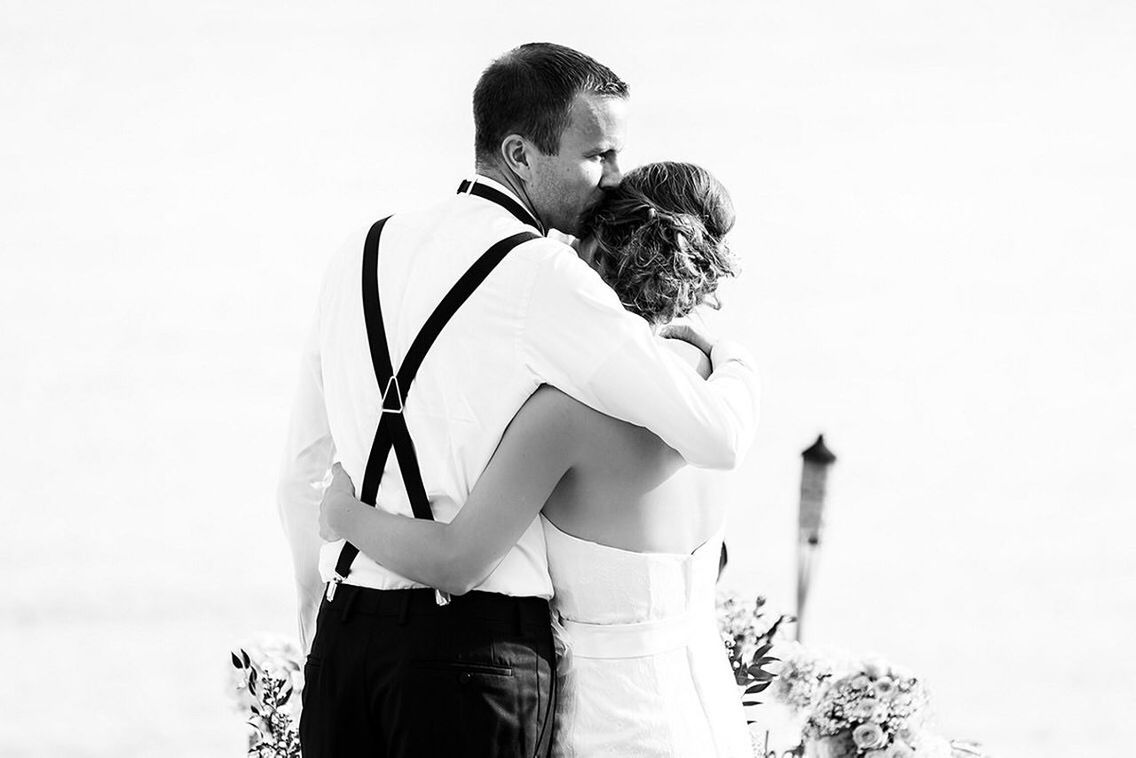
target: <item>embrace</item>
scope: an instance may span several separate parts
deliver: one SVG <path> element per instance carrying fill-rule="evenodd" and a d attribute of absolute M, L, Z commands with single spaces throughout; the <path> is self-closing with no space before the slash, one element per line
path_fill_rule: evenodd
<path fill-rule="evenodd" d="M 280 512 L 291 546 L 299 595 L 300 630 L 307 655 L 300 734 L 304 758 L 372 756 L 748 756 L 753 754 L 740 700 L 714 621 L 714 595 L 726 506 L 705 496 L 706 470 L 734 468 L 754 439 L 759 388 L 752 361 L 742 348 L 679 320 L 701 305 L 714 306 L 717 283 L 737 270 L 725 239 L 735 220 L 729 196 L 714 176 L 694 165 L 664 161 L 620 172 L 630 90 L 611 70 L 581 52 L 542 42 L 513 49 L 487 67 L 473 92 L 476 172 L 428 208 L 396 212 L 352 238 L 328 265 L 304 357 L 279 490 Z"/>

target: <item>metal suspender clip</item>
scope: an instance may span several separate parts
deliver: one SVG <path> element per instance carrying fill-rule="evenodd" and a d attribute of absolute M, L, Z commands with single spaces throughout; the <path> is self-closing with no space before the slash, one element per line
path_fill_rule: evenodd
<path fill-rule="evenodd" d="M 390 377 L 382 398 L 382 413 L 389 413 L 402 414 L 404 409 L 403 396 L 397 375 Z"/>
<path fill-rule="evenodd" d="M 336 573 L 329 582 L 327 588 L 325 597 L 329 603 L 333 601 L 338 587 L 346 578 Z"/>
<path fill-rule="evenodd" d="M 436 605 L 441 606 L 447 606 L 451 601 L 451 597 L 449 593 L 441 590 L 435 589 L 435 595 Z"/>

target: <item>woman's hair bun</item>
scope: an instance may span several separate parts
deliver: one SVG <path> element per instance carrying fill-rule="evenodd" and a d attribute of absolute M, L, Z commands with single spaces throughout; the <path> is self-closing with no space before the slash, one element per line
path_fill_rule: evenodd
<path fill-rule="evenodd" d="M 648 164 L 628 173 L 619 187 L 609 192 L 588 223 L 597 244 L 595 261 L 602 278 L 614 289 L 625 307 L 653 323 L 665 323 L 684 315 L 714 295 L 720 278 L 736 275 L 738 266 L 724 239 L 734 222 L 734 210 L 727 191 L 709 172 L 691 164 L 669 162 Z"/>

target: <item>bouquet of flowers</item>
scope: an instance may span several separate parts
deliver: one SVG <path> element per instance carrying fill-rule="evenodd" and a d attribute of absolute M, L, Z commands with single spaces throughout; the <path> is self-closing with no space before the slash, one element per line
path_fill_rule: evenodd
<path fill-rule="evenodd" d="M 833 676 L 835 665 L 831 660 L 814 654 L 797 643 L 788 643 L 778 648 L 780 653 L 784 658 L 773 687 L 772 694 L 775 702 L 782 704 L 795 714 L 803 718 L 818 700 L 822 686 Z"/>
<path fill-rule="evenodd" d="M 815 758 L 952 758 L 952 745 L 925 729 L 929 702 L 923 683 L 910 672 L 877 659 L 868 659 L 841 666 L 813 656 L 799 647 L 785 662 L 772 692 L 775 699 L 805 717 L 802 733 L 805 754 Z"/>
<path fill-rule="evenodd" d="M 247 722 L 254 730 L 249 739 L 248 755 L 257 758 L 300 758 L 300 747 L 298 734 L 298 721 L 303 680 L 302 652 L 295 642 L 286 638 L 265 636 L 231 653 L 231 661 L 234 668 L 232 690 L 237 709 L 247 716 Z"/>

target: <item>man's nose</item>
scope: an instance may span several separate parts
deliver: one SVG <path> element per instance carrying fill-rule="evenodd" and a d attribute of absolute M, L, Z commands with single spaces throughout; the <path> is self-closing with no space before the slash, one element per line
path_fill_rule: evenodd
<path fill-rule="evenodd" d="M 622 171 L 617 158 L 614 157 L 604 162 L 604 171 L 600 183 L 600 187 L 605 190 L 616 188 L 621 183 L 623 176 Z"/>

